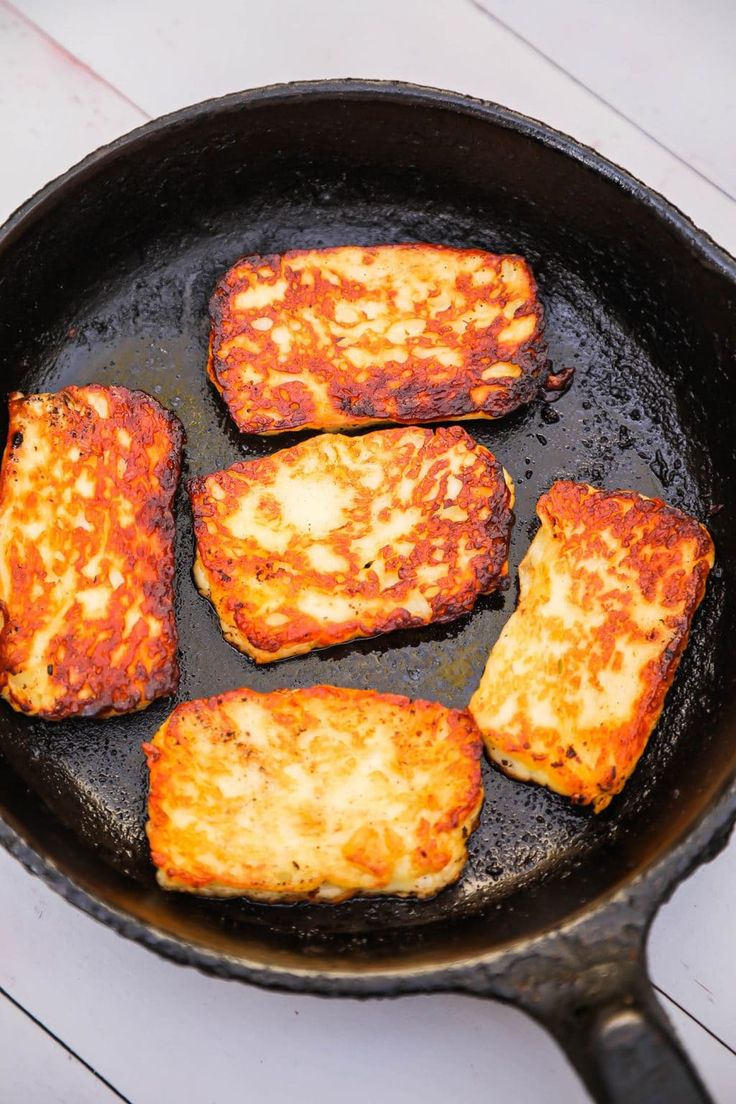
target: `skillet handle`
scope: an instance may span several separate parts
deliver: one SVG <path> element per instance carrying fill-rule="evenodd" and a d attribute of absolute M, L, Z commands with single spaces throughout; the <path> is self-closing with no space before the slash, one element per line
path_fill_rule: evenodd
<path fill-rule="evenodd" d="M 625 903 L 615 905 L 607 915 L 596 914 L 586 917 L 565 931 L 550 932 L 524 950 L 514 949 L 494 963 L 476 964 L 465 970 L 460 988 L 477 996 L 495 997 L 518 1005 L 554 1036 L 597 1104 L 712 1104 L 712 1099 L 680 1043 L 647 977 L 645 945 L 647 921 Z"/>
<path fill-rule="evenodd" d="M 616 994 L 611 994 L 601 1003 L 594 999 L 588 1004 L 577 1001 L 566 1007 L 562 1000 L 544 1013 L 539 1008 L 531 1012 L 556 1038 L 598 1104 L 712 1104 L 712 1099 L 682 1047 L 643 970 L 636 977 L 628 977 L 628 983 Z"/>

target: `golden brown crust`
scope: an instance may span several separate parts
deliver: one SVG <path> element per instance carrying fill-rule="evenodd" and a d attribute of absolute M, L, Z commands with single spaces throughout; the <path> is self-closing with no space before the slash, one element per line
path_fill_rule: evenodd
<path fill-rule="evenodd" d="M 532 274 L 522 257 L 424 244 L 403 244 L 368 247 L 354 246 L 246 257 L 237 262 L 219 283 L 211 300 L 211 331 L 208 374 L 221 393 L 241 431 L 268 434 L 299 428 L 335 428 L 391 422 L 413 423 L 470 418 L 498 418 L 533 398 L 543 360 L 541 349 L 542 312 Z"/>
<path fill-rule="evenodd" d="M 658 719 L 688 637 L 692 618 L 703 596 L 714 553 L 711 537 L 699 522 L 657 499 L 649 499 L 630 491 L 601 492 L 583 484 L 560 481 L 541 497 L 537 509 L 542 525 L 520 568 L 520 603 L 492 651 L 481 683 L 469 705 L 492 757 L 507 773 L 524 780 L 532 779 L 599 811 L 622 789 L 640 757 Z"/>
<path fill-rule="evenodd" d="M 478 595 L 495 589 L 506 574 L 513 493 L 497 460 L 459 427 L 434 430 L 413 427 L 372 432 L 361 437 L 322 435 L 262 459 L 242 463 L 189 483 L 198 553 L 194 573 L 199 590 L 214 603 L 227 640 L 261 663 L 364 636 L 452 619 L 472 609 Z"/>
<path fill-rule="evenodd" d="M 281 690 L 263 695 L 247 688 L 179 705 L 145 748 L 150 775 L 147 833 L 160 884 L 166 888 L 217 896 L 242 895 L 265 901 L 325 900 L 334 902 L 361 894 L 432 895 L 458 877 L 466 858 L 466 840 L 476 823 L 483 798 L 480 764 L 481 740 L 470 715 L 433 703 L 369 691 L 318 686 L 303 690 Z"/>
<path fill-rule="evenodd" d="M 178 685 L 177 636 L 173 607 L 174 525 L 171 506 L 179 475 L 183 434 L 179 421 L 148 395 L 121 387 L 70 387 L 56 394 L 10 395 L 9 432 L 0 477 L 0 693 L 14 709 L 54 720 L 72 716 L 105 716 L 140 709 L 156 698 L 173 692 Z"/>

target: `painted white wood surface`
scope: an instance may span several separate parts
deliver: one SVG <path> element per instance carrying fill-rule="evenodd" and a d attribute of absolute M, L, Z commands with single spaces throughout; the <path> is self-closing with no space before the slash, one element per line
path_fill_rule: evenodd
<path fill-rule="evenodd" d="M 658 189 L 726 246 L 736 253 L 736 221 L 733 204 L 712 185 L 578 85 L 538 53 L 488 17 L 472 0 L 290 0 L 221 0 L 207 12 L 199 4 L 177 0 L 69 0 L 15 0 L 18 7 L 149 114 L 157 115 L 211 96 L 278 81 L 343 76 L 400 79 L 454 89 L 505 104 L 577 136 Z M 703 80 L 709 79 L 710 60 L 700 61 Z M 560 15 L 574 0 L 549 5 Z"/>
<path fill-rule="evenodd" d="M 0 994 L 0 1098 L 7 1104 L 119 1104 L 119 1098 L 79 1061 L 4 997 Z"/>
<path fill-rule="evenodd" d="M 484 1099 L 536 1104 L 542 1076 L 548 1104 L 585 1104 L 586 1095 L 546 1034 L 518 1011 L 493 1003 L 445 995 L 364 1002 L 284 995 L 207 977 L 159 959 L 73 909 L 0 852 L 1 897 L 23 901 L 23 908 L 4 909 L 0 957 L 0 984 L 80 1054 L 135 1104 L 160 1104 L 162 1098 L 182 1104 L 227 1101 L 234 1088 L 248 1085 L 248 1099 L 278 1102 L 300 1098 L 338 1103 L 348 1089 L 353 1104 L 395 1103 L 420 1100 L 425 1104 Z"/>
<path fill-rule="evenodd" d="M 224 1102 L 247 1084 L 248 1099 L 278 1102 L 296 1098 L 339 1104 L 348 1089 L 353 1104 L 401 1104 L 418 1099 L 427 1104 L 480 1100 L 501 1104 L 583 1104 L 588 1098 L 555 1046 L 540 1028 L 513 1008 L 460 996 L 440 995 L 364 1002 L 272 993 L 209 977 L 170 963 L 121 938 L 66 903 L 0 851 L 0 984 L 135 1104 Z M 667 1001 L 667 1011 L 719 1104 L 732 1104 L 736 1075 L 736 1056 Z"/>
<path fill-rule="evenodd" d="M 736 81 L 734 77 L 734 47 L 736 43 L 736 5 L 730 0 L 709 0 L 705 3 L 680 0 L 568 0 L 562 5 L 544 0 L 478 0 L 479 4 L 493 14 L 645 130 L 736 198 Z"/>
<path fill-rule="evenodd" d="M 146 121 L 146 117 L 58 47 L 43 37 L 14 11 L 0 0 L 0 133 L 2 137 L 0 160 L 0 221 L 38 189 L 96 148 Z"/>
<path fill-rule="evenodd" d="M 655 982 L 679 1004 L 736 1051 L 736 939 L 734 934 L 736 913 L 736 837 L 729 846 L 714 862 L 702 866 L 677 891 L 655 920 L 649 944 L 650 973 Z M 736 1100 L 736 1078 L 733 1099 Z"/>
<path fill-rule="evenodd" d="M 48 179 L 100 144 L 151 116 L 212 95 L 271 81 L 326 76 L 393 77 L 449 87 L 506 103 L 573 133 L 664 192 L 736 253 L 736 204 L 541 56 L 465 0 L 372 0 L 371 5 L 334 0 L 277 0 L 273 4 L 225 0 L 205 19 L 200 5 L 174 0 L 66 0 L 18 0 L 22 15 L 0 0 L 0 132 L 5 153 L 0 174 L 0 219 Z M 541 1031 L 518 1012 L 498 1005 L 445 996 L 363 1004 L 270 994 L 214 980 L 157 959 L 74 910 L 10 859 L 0 853 L 0 984 L 135 1104 L 174 1098 L 180 1104 L 224 1101 L 246 1085 L 249 1097 L 279 1101 L 296 1092 L 338 1100 L 348 1084 L 355 1101 L 453 1098 L 576 1103 L 586 1097 L 555 1047 Z M 656 920 L 649 949 L 655 982 L 691 1015 L 669 1005 L 669 1012 L 719 1104 L 736 1100 L 736 1056 L 699 1026 L 692 1016 L 736 1050 L 736 945 L 731 934 L 736 905 L 736 848 L 735 844 L 681 888 Z M 60 1100 L 86 1102 L 69 1062 L 48 1057 L 55 1044 L 37 1028 L 39 1043 L 10 1043 L 16 1038 L 30 1039 L 23 1014 L 5 1002 L 0 1023 L 0 1099 L 33 1101 L 32 1092 L 45 1093 L 44 1080 L 28 1080 L 28 1063 L 51 1070 Z M 706 127 L 689 156 L 702 172 L 713 151 Z M 553 5 L 574 39 L 578 0 Z M 693 58 L 703 82 L 719 83 L 712 57 Z M 549 35 L 544 52 L 562 64 L 562 50 Z M 637 123 L 655 132 L 644 116 L 611 99 Z M 581 50 L 603 50 L 586 31 L 579 40 Z M 2 1067 L 8 1052 L 16 1081 L 9 1083 Z M 683 156 L 663 128 L 655 136 Z M 650 93 L 642 85 L 639 101 L 646 107 Z"/>

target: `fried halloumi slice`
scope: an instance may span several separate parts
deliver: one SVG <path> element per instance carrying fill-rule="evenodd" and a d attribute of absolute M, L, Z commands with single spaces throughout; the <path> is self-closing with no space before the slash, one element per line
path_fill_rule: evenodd
<path fill-rule="evenodd" d="M 519 569 L 520 604 L 499 637 L 469 707 L 483 735 L 491 758 L 512 778 L 534 781 L 600 812 L 624 786 L 640 757 L 658 719 L 688 637 L 691 620 L 703 596 L 715 551 L 708 531 L 694 519 L 656 499 L 649 499 L 630 491 L 604 491 L 561 480 L 539 499 L 537 510 L 542 525 Z"/>
<path fill-rule="evenodd" d="M 493 455 L 459 427 L 433 430 L 413 427 L 372 432 L 360 437 L 322 435 L 262 459 L 240 463 L 190 483 L 197 549 L 193 575 L 200 592 L 214 603 L 226 639 L 258 662 L 267 662 L 356 638 L 458 617 L 472 608 L 478 595 L 495 590 L 506 573 L 514 491 L 509 478 Z"/>
<path fill-rule="evenodd" d="M 212 298 L 209 373 L 241 431 L 266 434 L 307 427 L 329 429 L 389 422 L 412 423 L 471 418 L 498 418 L 532 399 L 542 364 L 541 341 L 542 313 L 531 271 L 522 257 L 424 244 L 404 244 L 367 247 L 339 247 L 242 258 L 221 280 Z"/>
<path fill-rule="evenodd" d="M 10 395 L 9 434 L 0 475 L 0 695 L 17 711 L 56 720 L 72 716 L 106 716 L 144 708 L 155 698 L 175 691 L 178 682 L 177 637 L 173 606 L 174 528 L 171 505 L 179 474 L 183 432 L 177 420 L 148 395 L 120 387 L 69 387 L 56 394 Z"/>
<path fill-rule="evenodd" d="M 476 824 L 483 798 L 480 764 L 482 742 L 470 715 L 434 703 L 368 691 L 321 686 L 261 694 L 246 688 L 179 705 L 145 748 L 150 774 L 147 831 L 159 883 L 166 888 L 217 896 L 242 895 L 266 901 L 309 899 L 335 901 L 362 894 L 431 896 L 458 877 L 466 860 L 466 840 Z"/>

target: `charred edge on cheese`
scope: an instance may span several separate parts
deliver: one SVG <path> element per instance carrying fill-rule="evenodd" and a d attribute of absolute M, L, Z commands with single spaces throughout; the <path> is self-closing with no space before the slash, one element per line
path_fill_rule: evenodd
<path fill-rule="evenodd" d="M 483 800 L 480 735 L 469 714 L 433 703 L 389 694 L 321 686 L 303 690 L 281 690 L 263 694 L 245 688 L 179 705 L 144 749 L 150 773 L 147 832 L 159 883 L 163 888 L 211 896 L 244 896 L 266 902 L 323 901 L 333 904 L 361 894 L 430 897 L 459 877 L 467 857 L 467 840 L 477 823 Z"/>
<path fill-rule="evenodd" d="M 514 493 L 510 478 L 492 454 L 458 426 L 434 430 L 415 427 L 378 431 L 356 438 L 339 435 L 317 437 L 263 459 L 238 463 L 229 469 L 189 481 L 197 551 L 193 574 L 199 591 L 215 605 L 226 639 L 258 662 L 269 662 L 362 637 L 454 619 L 471 610 L 478 596 L 495 590 L 506 580 Z M 346 485 L 355 505 L 333 530 L 318 537 L 310 536 L 308 525 L 299 528 L 270 492 L 280 471 L 291 472 L 290 487 L 324 454 L 319 473 L 330 480 L 332 498 Z M 378 491 L 363 483 L 372 466 L 379 466 L 381 495 L 399 515 L 418 511 L 419 517 L 407 531 L 394 536 L 399 548 L 375 543 L 368 562 L 355 550 L 370 542 Z M 260 491 L 273 510 L 280 534 L 291 533 L 283 549 L 274 554 L 260 544 L 257 527 L 236 540 L 227 523 L 249 497 L 255 512 Z M 347 613 L 319 618 L 303 609 L 322 593 L 344 603 Z M 327 572 L 309 569 L 309 554 L 317 545 L 337 556 L 342 569 Z M 462 486 L 452 499 L 438 492 L 425 501 L 425 485 L 431 476 L 446 490 L 451 477 Z M 401 505 L 396 484 L 409 480 L 414 469 L 417 473 L 410 502 Z M 448 567 L 444 577 L 423 585 L 420 579 L 422 569 Z M 443 508 L 459 508 L 466 518 L 444 520 Z M 424 612 L 406 608 L 419 603 Z"/>
<path fill-rule="evenodd" d="M 0 694 L 16 710 L 54 720 L 72 716 L 108 716 L 144 708 L 154 699 L 173 692 L 178 685 L 177 634 L 173 607 L 174 523 L 171 507 L 180 471 L 183 430 L 177 418 L 144 392 L 92 385 L 68 388 L 56 394 L 10 394 L 8 440 L 0 471 L 0 580 L 2 624 L 0 631 Z M 109 591 L 106 610 L 90 616 L 80 598 L 91 588 Z M 137 608 L 139 616 L 133 626 L 126 626 L 126 612 L 131 620 Z M 88 575 L 95 558 L 101 558 L 100 568 Z M 43 464 L 38 463 L 44 449 L 49 453 Z"/>
<path fill-rule="evenodd" d="M 542 337 L 543 313 L 530 268 L 521 256 L 417 243 L 368 247 L 342 247 L 242 257 L 217 285 L 210 303 L 211 326 L 207 371 L 242 432 L 269 434 L 301 428 L 330 429 L 374 424 L 429 422 L 501 417 L 534 398 L 545 359 Z M 358 280 L 326 275 L 320 270 L 353 254 L 360 259 L 350 262 L 368 268 L 385 257 L 409 268 L 422 261 L 435 268 L 431 289 L 447 295 L 448 306 L 437 319 L 432 314 L 432 298 L 424 292 L 410 309 L 388 305 L 394 313 L 382 321 L 384 329 L 418 320 L 425 329 L 389 355 L 393 346 L 373 328 L 365 339 L 352 344 L 369 363 L 359 372 L 346 354 L 338 330 L 350 329 L 335 320 L 335 312 L 351 310 L 350 304 L 364 300 L 370 305 L 390 298 L 393 288 L 370 289 Z M 306 309 L 311 312 L 309 323 L 300 322 L 300 339 L 306 329 L 314 331 L 304 348 L 289 353 L 283 366 L 273 367 L 280 351 L 273 343 L 273 329 Z M 281 302 L 253 310 L 251 319 L 242 319 L 234 301 L 256 275 L 257 286 L 285 285 Z M 451 331 L 457 315 L 465 315 L 490 303 L 499 307 L 498 317 L 482 328 L 471 320 L 459 335 Z M 460 268 L 476 258 L 494 278 L 493 294 L 473 286 L 471 275 Z M 504 265 L 523 275 L 524 293 L 516 299 L 504 283 Z M 500 339 L 510 324 L 531 319 L 530 334 L 518 341 Z M 422 351 L 433 344 L 440 355 L 455 355 L 460 362 L 451 368 Z M 252 349 L 227 348 L 234 339 L 246 340 Z M 509 304 L 516 304 L 510 317 L 502 313 Z M 252 322 L 267 324 L 269 329 L 254 328 Z M 307 266 L 309 285 L 302 284 Z"/>
<path fill-rule="evenodd" d="M 599 812 L 621 791 L 636 765 L 657 722 L 687 640 L 693 616 L 702 599 L 714 557 L 712 538 L 698 521 L 665 504 L 630 491 L 601 492 L 584 484 L 560 481 L 541 497 L 537 510 L 542 526 L 520 567 L 520 604 L 492 650 L 483 678 L 469 706 L 483 734 L 491 758 L 510 776 L 545 786 Z M 585 716 L 585 699 L 599 695 L 597 724 Z M 564 599 L 551 593 L 568 585 L 579 588 Z M 623 670 L 626 679 L 613 695 L 615 679 Z M 557 606 L 569 601 L 567 622 Z"/>

